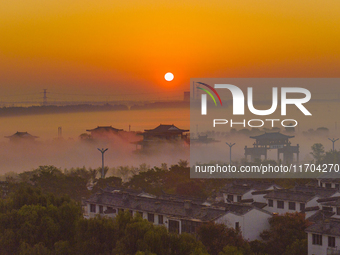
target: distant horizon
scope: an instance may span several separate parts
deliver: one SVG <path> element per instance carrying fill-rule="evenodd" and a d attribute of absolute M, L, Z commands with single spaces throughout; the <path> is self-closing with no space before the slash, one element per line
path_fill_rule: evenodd
<path fill-rule="evenodd" d="M 133 93 L 135 98 L 154 93 L 170 94 L 174 91 L 190 90 L 190 78 L 197 77 L 265 77 L 296 77 L 339 77 L 340 55 L 338 48 L 339 34 L 336 29 L 340 23 L 340 3 L 335 1 L 289 1 L 279 2 L 265 0 L 258 2 L 247 0 L 240 2 L 214 0 L 210 1 L 162 1 L 146 0 L 142 2 L 134 0 L 125 2 L 101 0 L 95 2 L 75 0 L 71 3 L 67 1 L 18 0 L 3 2 L 0 11 L 0 32 L 2 36 L 0 43 L 0 101 L 4 96 L 8 98 L 15 94 L 39 94 L 44 88 L 55 93 L 125 96 Z M 164 75 L 168 72 L 174 73 L 173 81 L 166 81 Z"/>

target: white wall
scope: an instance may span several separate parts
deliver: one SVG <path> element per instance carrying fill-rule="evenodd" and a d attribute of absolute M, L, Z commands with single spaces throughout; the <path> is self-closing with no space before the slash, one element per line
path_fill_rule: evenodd
<path fill-rule="evenodd" d="M 264 212 L 257 209 L 254 209 L 243 215 L 237 215 L 233 213 L 228 213 L 215 221 L 217 223 L 224 224 L 229 227 L 235 228 L 235 222 L 239 222 L 240 229 L 242 232 L 242 236 L 247 240 L 252 241 L 260 238 L 260 233 L 269 228 L 269 224 L 268 220 L 273 216 L 268 213 Z"/>
<path fill-rule="evenodd" d="M 284 203 L 284 208 L 277 208 L 277 201 L 279 200 L 273 199 L 273 207 L 269 207 L 269 203 L 267 198 L 266 200 L 267 206 L 263 209 L 265 210 L 272 213 L 284 214 L 287 213 L 300 212 L 300 202 L 292 201 L 283 201 Z M 305 202 L 305 207 L 311 207 L 316 206 L 318 205 L 317 200 L 320 197 L 316 197 L 314 198 L 306 203 Z M 295 210 L 290 210 L 289 207 L 289 202 L 295 202 Z M 280 201 L 282 201 L 281 199 Z"/>
<path fill-rule="evenodd" d="M 320 245 L 313 245 L 312 242 L 312 233 L 308 233 L 308 255 L 325 255 L 327 254 L 328 242 L 328 235 L 322 235 L 322 246 Z M 340 237 L 336 237 L 335 240 L 335 246 L 340 248 Z"/>

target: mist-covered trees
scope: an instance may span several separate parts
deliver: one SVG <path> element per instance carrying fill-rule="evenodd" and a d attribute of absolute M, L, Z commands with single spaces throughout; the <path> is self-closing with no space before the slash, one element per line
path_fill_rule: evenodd
<path fill-rule="evenodd" d="M 325 152 L 324 146 L 320 143 L 316 143 L 311 147 L 312 151 L 311 154 L 313 157 L 316 164 L 340 164 L 340 151 L 334 150 L 335 151 L 332 150 Z"/>

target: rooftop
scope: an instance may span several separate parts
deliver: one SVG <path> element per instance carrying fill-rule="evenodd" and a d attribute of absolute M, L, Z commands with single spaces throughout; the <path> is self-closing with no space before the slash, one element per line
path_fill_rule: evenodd
<path fill-rule="evenodd" d="M 256 136 L 250 136 L 250 138 L 258 140 L 270 140 L 285 139 L 294 138 L 294 136 L 291 136 L 285 135 L 279 132 L 273 132 L 269 133 L 265 132 L 264 134 Z"/>
<path fill-rule="evenodd" d="M 30 134 L 27 132 L 19 132 L 17 131 L 16 133 L 10 136 L 5 136 L 5 138 L 39 138 L 38 136 L 34 136 Z"/>
<path fill-rule="evenodd" d="M 279 189 L 281 190 L 274 190 L 263 197 L 269 199 L 285 200 L 301 202 L 307 202 L 316 196 L 316 194 L 312 192 L 303 192 L 291 190 L 283 189 Z"/>
<path fill-rule="evenodd" d="M 125 191 L 113 190 L 115 191 L 106 191 L 102 190 L 102 192 L 95 194 L 85 201 L 89 203 L 101 204 L 126 209 L 167 215 L 169 218 L 173 217 L 183 219 L 195 219 L 203 222 L 215 220 L 229 212 L 240 215 L 243 215 L 256 208 L 250 205 L 232 204 L 225 204 L 221 207 L 215 206 L 206 206 L 187 200 L 184 201 L 178 200 L 140 196 L 135 194 L 131 194 Z"/>
<path fill-rule="evenodd" d="M 338 192 L 338 190 L 336 189 L 326 189 L 321 187 L 299 186 L 295 186 L 294 188 L 290 189 L 276 189 L 264 196 L 264 198 L 270 199 L 274 199 L 287 200 L 301 202 L 307 202 L 313 198 L 316 197 L 325 198 L 330 197 Z"/>
<path fill-rule="evenodd" d="M 308 227 L 307 228 L 305 231 L 315 233 L 328 235 L 333 236 L 340 236 L 340 220 L 334 219 L 327 219 L 325 220 L 320 220 L 316 222 L 312 225 Z"/>
<path fill-rule="evenodd" d="M 110 132 L 115 131 L 113 132 L 123 131 L 123 129 L 118 129 L 114 128 L 111 126 L 97 126 L 96 128 L 92 129 L 87 129 L 86 131 L 90 132 L 94 131 L 99 132 Z"/>
<path fill-rule="evenodd" d="M 180 129 L 172 124 L 173 125 L 168 125 L 160 124 L 159 126 L 153 129 L 145 130 L 144 130 L 145 132 L 160 133 L 168 132 L 173 133 L 177 133 L 188 132 L 189 130 Z"/>
<path fill-rule="evenodd" d="M 241 180 L 243 181 L 235 181 L 232 183 L 228 184 L 220 190 L 222 191 L 220 192 L 226 193 L 240 195 L 242 195 L 252 190 L 256 191 L 260 191 L 262 192 L 267 189 L 268 189 L 274 185 L 276 185 L 272 182 L 264 181 L 262 181 L 261 181 Z"/>

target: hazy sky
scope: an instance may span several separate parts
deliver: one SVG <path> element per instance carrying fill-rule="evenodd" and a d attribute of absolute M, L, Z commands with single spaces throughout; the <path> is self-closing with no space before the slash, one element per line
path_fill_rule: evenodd
<path fill-rule="evenodd" d="M 190 78 L 195 77 L 338 77 L 340 62 L 340 2 L 336 0 L 287 0 L 283 1 L 261 0 L 221 0 L 190 0 L 186 1 L 138 0 L 115 1 L 111 0 L 74 0 L 70 1 L 62 0 L 0 0 L 0 101 L 7 98 L 30 99 L 29 93 L 38 93 L 45 89 L 56 93 L 116 96 L 124 94 L 126 98 L 146 97 L 152 93 L 161 92 L 165 97 L 189 89 Z M 171 82 L 166 82 L 163 77 L 167 71 L 173 72 L 176 78 Z"/>

